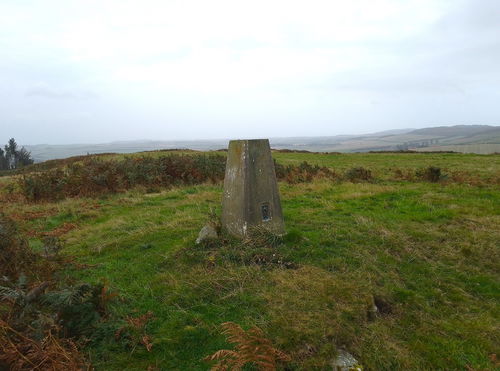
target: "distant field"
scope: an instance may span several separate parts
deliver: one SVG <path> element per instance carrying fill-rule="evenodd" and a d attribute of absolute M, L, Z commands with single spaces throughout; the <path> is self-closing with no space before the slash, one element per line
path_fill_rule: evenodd
<path fill-rule="evenodd" d="M 500 153 L 500 144 L 465 144 L 461 145 L 452 145 L 434 146 L 423 148 L 414 149 L 421 152 L 436 151 L 451 151 L 463 153 L 489 154 L 494 153 Z"/>
<path fill-rule="evenodd" d="M 0 177 L 0 194 L 3 212 L 17 220 L 34 249 L 40 249 L 42 236 L 47 233 L 58 235 L 64 243 L 64 254 L 75 258 L 82 268 L 65 270 L 62 280 L 96 282 L 105 279 L 121 298 L 112 303 L 110 319 L 98 323 L 85 349 L 97 370 L 208 370 L 211 366 L 202 360 L 205 356 L 230 346 L 220 332 L 220 323 L 232 320 L 246 328 L 255 325 L 261 327 L 274 345 L 291 356 L 290 370 L 327 370 L 338 349 L 345 349 L 356 357 L 365 370 L 494 370 L 491 354 L 499 355 L 500 291 L 500 155 L 413 153 L 319 154 L 274 152 L 273 156 L 280 165 L 298 165 L 305 161 L 329 168 L 339 175 L 336 179 L 314 178 L 311 182 L 279 183 L 287 232 L 283 242 L 271 250 L 290 265 L 257 263 L 245 258 L 250 252 L 236 242 L 201 248 L 194 243 L 200 228 L 216 214 L 220 214 L 222 184 L 206 184 L 149 190 L 142 187 L 93 198 L 69 198 L 56 202 L 30 203 L 11 193 L 14 178 Z M 127 316 L 139 316 L 149 311 L 155 315 L 145 328 L 153 343 L 150 353 L 144 346 L 128 347 L 114 336 Z M 439 182 L 431 183 L 415 175 L 430 166 L 440 167 L 443 177 Z M 360 167 L 370 170 L 373 178 L 368 181 L 348 181 L 349 170 Z M 368 313 L 375 300 L 380 309 L 375 318 Z M 126 155 L 105 155 L 102 160 L 121 160 Z M 163 156 L 171 152 L 153 152 L 134 156 Z"/>

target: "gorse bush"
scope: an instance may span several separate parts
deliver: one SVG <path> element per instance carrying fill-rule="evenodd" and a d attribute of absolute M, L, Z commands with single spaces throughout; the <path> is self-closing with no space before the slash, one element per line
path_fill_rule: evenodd
<path fill-rule="evenodd" d="M 138 186 L 157 187 L 169 187 L 177 185 L 185 185 L 198 184 L 206 182 L 220 182 L 224 176 L 226 158 L 219 155 L 171 155 L 157 158 L 143 157 L 126 158 L 120 161 L 98 159 L 93 157 L 86 159 L 79 163 L 71 163 L 63 169 L 54 169 L 43 172 L 24 175 L 20 180 L 21 189 L 25 197 L 30 201 L 49 200 L 55 200 L 67 197 L 86 196 L 93 196 L 108 193 L 114 193 Z"/>

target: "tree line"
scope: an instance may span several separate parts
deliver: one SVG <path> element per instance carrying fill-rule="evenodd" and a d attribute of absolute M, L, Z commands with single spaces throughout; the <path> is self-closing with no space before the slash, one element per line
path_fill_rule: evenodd
<path fill-rule="evenodd" d="M 34 161 L 31 156 L 31 153 L 23 147 L 19 148 L 14 138 L 11 138 L 5 146 L 4 149 L 0 148 L 0 170 L 4 170 L 15 169 L 28 165 L 33 164 Z"/>

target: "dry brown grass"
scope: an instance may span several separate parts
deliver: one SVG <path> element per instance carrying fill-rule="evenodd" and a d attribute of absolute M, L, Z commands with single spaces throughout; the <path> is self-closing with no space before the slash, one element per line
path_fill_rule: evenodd
<path fill-rule="evenodd" d="M 0 366 L 4 365 L 10 370 L 14 371 L 23 370 L 49 370 L 53 371 L 60 370 L 74 371 L 90 368 L 86 364 L 82 355 L 78 350 L 76 345 L 71 339 L 61 339 L 54 335 L 50 330 L 41 341 L 37 341 L 17 331 L 6 322 L 0 319 Z"/>

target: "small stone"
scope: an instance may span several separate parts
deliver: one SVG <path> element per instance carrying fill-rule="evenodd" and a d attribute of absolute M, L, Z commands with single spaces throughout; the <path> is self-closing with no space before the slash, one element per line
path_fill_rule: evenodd
<path fill-rule="evenodd" d="M 144 244 L 140 245 L 140 248 L 143 250 L 145 250 L 153 248 L 153 245 L 149 243 Z"/>
<path fill-rule="evenodd" d="M 368 306 L 367 313 L 367 317 L 369 321 L 374 321 L 376 318 L 378 314 L 379 310 L 376 304 L 374 296 L 370 296 Z"/>
<path fill-rule="evenodd" d="M 351 354 L 344 350 L 339 350 L 337 358 L 332 362 L 332 366 L 334 371 L 349 371 L 354 370 L 361 371 L 363 367 L 359 366 L 359 365 L 357 360 Z"/>
<path fill-rule="evenodd" d="M 206 241 L 213 240 L 218 238 L 218 235 L 216 230 L 213 226 L 209 225 L 205 225 L 200 231 L 198 237 L 195 244 L 199 244 Z"/>
<path fill-rule="evenodd" d="M 378 309 L 376 305 L 373 304 L 368 308 L 367 315 L 369 321 L 374 321 L 376 318 L 378 313 Z"/>

